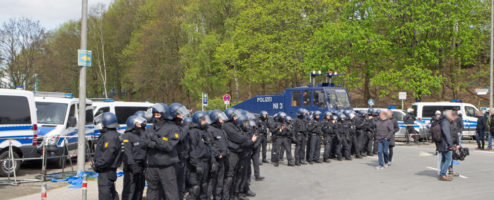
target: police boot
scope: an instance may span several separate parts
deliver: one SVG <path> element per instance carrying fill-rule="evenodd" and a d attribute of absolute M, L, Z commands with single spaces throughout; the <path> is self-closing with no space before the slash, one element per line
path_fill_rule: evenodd
<path fill-rule="evenodd" d="M 273 166 L 278 167 L 279 165 L 279 163 L 277 162 L 273 162 Z"/>
<path fill-rule="evenodd" d="M 326 163 L 330 163 L 330 161 L 331 160 L 327 159 L 322 160 Z"/>
<path fill-rule="evenodd" d="M 295 164 L 297 166 L 301 166 L 300 162 L 298 161 L 296 161 Z"/>
<path fill-rule="evenodd" d="M 264 160 L 263 158 L 262 163 L 269 163 L 269 161 L 265 159 Z"/>
<path fill-rule="evenodd" d="M 288 162 L 288 166 L 295 166 L 294 162 L 293 161 L 293 160 L 289 161 Z"/>
<path fill-rule="evenodd" d="M 249 191 L 248 189 L 246 193 L 245 194 L 246 196 L 251 197 L 255 197 L 256 195 L 256 193 L 255 193 L 249 189 Z"/>

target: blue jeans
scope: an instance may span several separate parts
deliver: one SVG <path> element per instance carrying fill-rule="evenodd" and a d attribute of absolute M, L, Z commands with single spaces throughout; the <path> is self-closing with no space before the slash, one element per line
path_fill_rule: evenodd
<path fill-rule="evenodd" d="M 492 135 L 489 131 L 488 136 L 488 148 L 492 148 Z"/>
<path fill-rule="evenodd" d="M 445 176 L 446 176 L 447 170 L 448 172 L 448 167 L 451 165 L 452 161 L 452 151 L 448 151 L 446 152 L 441 152 L 442 157 L 440 167 L 440 177 Z"/>
<path fill-rule="evenodd" d="M 389 154 L 389 145 L 390 141 L 386 140 L 383 140 L 378 142 L 378 154 L 379 164 L 381 167 L 385 165 L 383 164 L 388 164 Z"/>

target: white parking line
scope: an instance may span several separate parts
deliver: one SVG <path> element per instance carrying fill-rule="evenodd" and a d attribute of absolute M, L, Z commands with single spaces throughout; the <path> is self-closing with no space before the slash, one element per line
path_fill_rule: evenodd
<path fill-rule="evenodd" d="M 430 166 L 426 167 L 426 168 L 434 171 L 438 171 L 438 169 L 433 167 L 428 167 Z M 459 175 L 460 178 L 467 179 L 468 177 L 463 175 Z"/>

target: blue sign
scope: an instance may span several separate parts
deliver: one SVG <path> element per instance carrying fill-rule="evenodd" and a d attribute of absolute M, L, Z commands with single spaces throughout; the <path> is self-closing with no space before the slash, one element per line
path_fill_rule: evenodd
<path fill-rule="evenodd" d="M 207 106 L 208 104 L 208 94 L 207 93 L 203 93 L 202 96 L 202 102 L 204 106 Z"/>
<path fill-rule="evenodd" d="M 78 50 L 78 66 L 85 67 L 91 67 L 91 63 L 92 51 L 88 50 Z"/>
<path fill-rule="evenodd" d="M 371 106 L 372 106 L 376 103 L 375 102 L 373 99 L 369 99 L 368 101 L 368 105 Z"/>

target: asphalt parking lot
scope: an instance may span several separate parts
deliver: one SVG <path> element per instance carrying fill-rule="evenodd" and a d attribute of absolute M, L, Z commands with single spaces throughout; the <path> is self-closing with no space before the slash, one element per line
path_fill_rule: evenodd
<path fill-rule="evenodd" d="M 377 162 L 377 157 L 368 157 L 351 161 L 334 161 L 330 163 L 307 165 L 299 167 L 286 167 L 286 161 L 278 167 L 274 167 L 270 164 L 264 164 L 261 168 L 261 174 L 267 178 L 261 182 L 252 181 L 251 188 L 258 195 L 252 199 L 305 199 L 416 199 L 494 199 L 493 178 L 494 172 L 493 168 L 494 151 L 483 151 L 473 150 L 474 146 L 470 143 L 471 154 L 466 160 L 455 166 L 455 171 L 460 173 L 461 177 L 457 177 L 451 182 L 438 182 L 435 169 L 437 164 L 434 152 L 434 145 L 426 145 L 412 146 L 402 145 L 395 148 L 395 156 L 391 167 L 381 170 L 376 170 Z M 39 199 L 39 193 L 40 183 L 30 183 L 17 186 L 0 186 L 0 194 L 8 194 L 6 199 Z M 48 199 L 81 199 L 81 189 L 69 189 L 66 183 L 49 183 Z M 97 191 L 95 180 L 88 182 L 88 199 L 97 199 Z M 117 180 L 117 191 L 121 193 L 122 183 L 122 177 Z"/>

